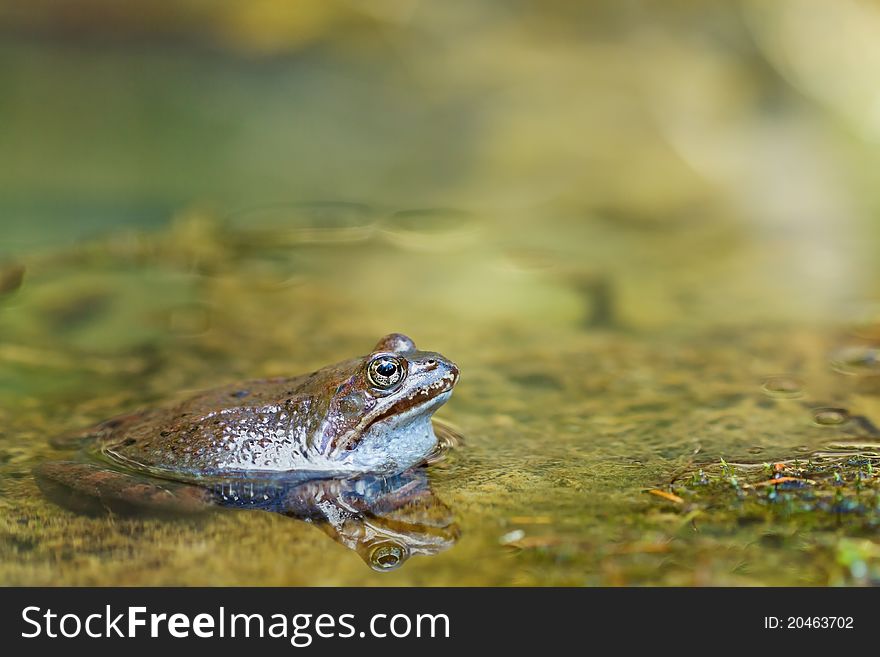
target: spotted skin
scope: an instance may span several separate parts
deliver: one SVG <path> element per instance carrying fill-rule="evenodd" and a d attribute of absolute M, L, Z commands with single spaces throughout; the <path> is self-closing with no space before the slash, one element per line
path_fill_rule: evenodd
<path fill-rule="evenodd" d="M 338 363 L 303 376 L 252 381 L 210 390 L 169 408 L 152 409 L 106 422 L 93 430 L 95 452 L 110 463 L 172 479 L 186 480 L 240 473 L 259 474 L 296 473 L 306 478 L 374 472 L 394 474 L 415 465 L 437 445 L 430 426 L 430 416 L 449 396 L 459 377 L 456 365 L 438 353 L 417 350 L 411 340 L 397 333 L 384 337 L 369 355 Z M 380 357 L 391 357 L 405 369 L 405 376 L 386 390 L 369 381 L 369 364 Z M 366 458 L 359 458 L 361 446 Z"/>

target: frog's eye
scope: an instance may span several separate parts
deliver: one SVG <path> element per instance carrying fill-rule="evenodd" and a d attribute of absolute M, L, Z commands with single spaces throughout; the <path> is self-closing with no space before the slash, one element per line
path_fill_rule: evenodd
<path fill-rule="evenodd" d="M 378 388 L 388 389 L 398 383 L 405 377 L 405 366 L 402 360 L 393 356 L 378 356 L 371 361 L 367 368 L 367 377 L 372 385 Z"/>

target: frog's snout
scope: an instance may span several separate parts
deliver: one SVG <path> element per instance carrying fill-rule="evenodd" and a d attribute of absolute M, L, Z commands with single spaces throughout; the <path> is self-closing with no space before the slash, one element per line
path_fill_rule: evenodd
<path fill-rule="evenodd" d="M 450 361 L 445 361 L 442 366 L 443 372 L 441 379 L 445 384 L 445 391 L 451 391 L 457 383 L 459 378 L 459 370 L 457 366 Z"/>
<path fill-rule="evenodd" d="M 417 362 L 416 367 L 418 372 L 428 374 L 429 380 L 433 382 L 432 387 L 441 388 L 444 392 L 451 391 L 458 381 L 459 375 L 459 370 L 456 364 L 438 355 L 437 357 L 430 358 Z"/>

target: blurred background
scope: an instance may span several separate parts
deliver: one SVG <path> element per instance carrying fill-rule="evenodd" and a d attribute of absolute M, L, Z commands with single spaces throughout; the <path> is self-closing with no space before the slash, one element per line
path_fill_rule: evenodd
<path fill-rule="evenodd" d="M 880 65 L 880 7 L 870 0 L 749 2 L 593 2 L 502 0 L 462 4 L 416 0 L 177 1 L 37 1 L 0 6 L 0 222 L 4 257 L 36 248 L 61 245 L 128 227 L 148 230 L 168 225 L 177 213 L 197 205 L 224 217 L 265 203 L 333 200 L 395 208 L 452 207 L 480 213 L 502 235 L 539 226 L 549 234 L 528 237 L 529 246 L 556 241 L 552 233 L 578 223 L 585 255 L 602 267 L 687 267 L 713 295 L 712 315 L 767 319 L 768 313 L 822 320 L 873 289 L 876 278 L 877 143 L 880 138 L 880 101 L 875 83 Z M 770 304 L 733 290 L 736 280 L 774 287 Z M 616 240 L 637 231 L 649 236 L 621 262 Z M 749 241 L 748 258 L 730 251 Z M 679 308 L 654 310 L 674 318 Z"/>
<path fill-rule="evenodd" d="M 132 547 L 128 538 L 105 538 L 86 567 L 79 556 L 60 557 L 64 526 L 43 551 L 18 550 L 58 513 L 35 502 L 29 467 L 51 453 L 44 438 L 180 392 L 238 378 L 297 373 L 365 351 L 384 333 L 401 330 L 458 361 L 465 376 L 445 415 L 471 439 L 456 464 L 435 477 L 440 493 L 463 518 L 462 545 L 399 576 L 400 583 L 836 583 L 865 580 L 852 575 L 836 538 L 815 539 L 811 576 L 787 571 L 799 524 L 774 554 L 747 554 L 754 535 L 731 535 L 730 545 L 686 540 L 666 571 L 650 559 L 597 552 L 609 530 L 624 543 L 610 509 L 626 518 L 645 509 L 630 496 L 670 475 L 687 455 L 765 460 L 816 449 L 830 434 L 812 422 L 809 407 L 833 402 L 868 416 L 880 409 L 877 391 L 880 212 L 880 3 L 874 0 L 668 1 L 487 0 L 463 3 L 422 0 L 68 0 L 0 3 L 0 427 L 8 509 L 31 508 L 24 524 L 7 515 L 8 581 L 205 583 L 211 577 L 183 538 L 172 555 L 164 538 Z M 267 559 L 228 583 L 372 583 L 354 561 L 350 570 L 313 565 L 310 580 Z M 533 518 L 555 537 L 541 549 L 498 560 L 498 536 L 517 530 L 510 518 Z M 779 407 L 753 401 L 768 376 L 795 375 L 798 404 Z M 172 566 L 152 573 L 131 568 L 158 550 Z M 660 521 L 631 531 L 662 543 L 670 529 Z M 78 540 L 88 542 L 96 527 L 82 523 Z M 316 561 L 313 547 L 302 547 L 300 559 Z"/>

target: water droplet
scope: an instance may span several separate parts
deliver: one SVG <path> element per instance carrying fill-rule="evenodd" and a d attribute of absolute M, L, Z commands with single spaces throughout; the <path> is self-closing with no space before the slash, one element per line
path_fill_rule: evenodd
<path fill-rule="evenodd" d="M 767 396 L 780 399 L 793 399 L 803 397 L 803 387 L 799 380 L 786 375 L 771 376 L 764 380 L 762 386 L 762 390 Z"/>
<path fill-rule="evenodd" d="M 839 350 L 832 355 L 831 362 L 832 369 L 843 374 L 867 376 L 880 375 L 880 348 L 873 346 L 863 346 L 846 347 Z"/>
<path fill-rule="evenodd" d="M 842 424 L 849 420 L 849 414 L 847 410 L 842 408 L 827 407 L 819 408 L 813 410 L 813 420 L 816 425 L 823 426 L 834 426 Z"/>

